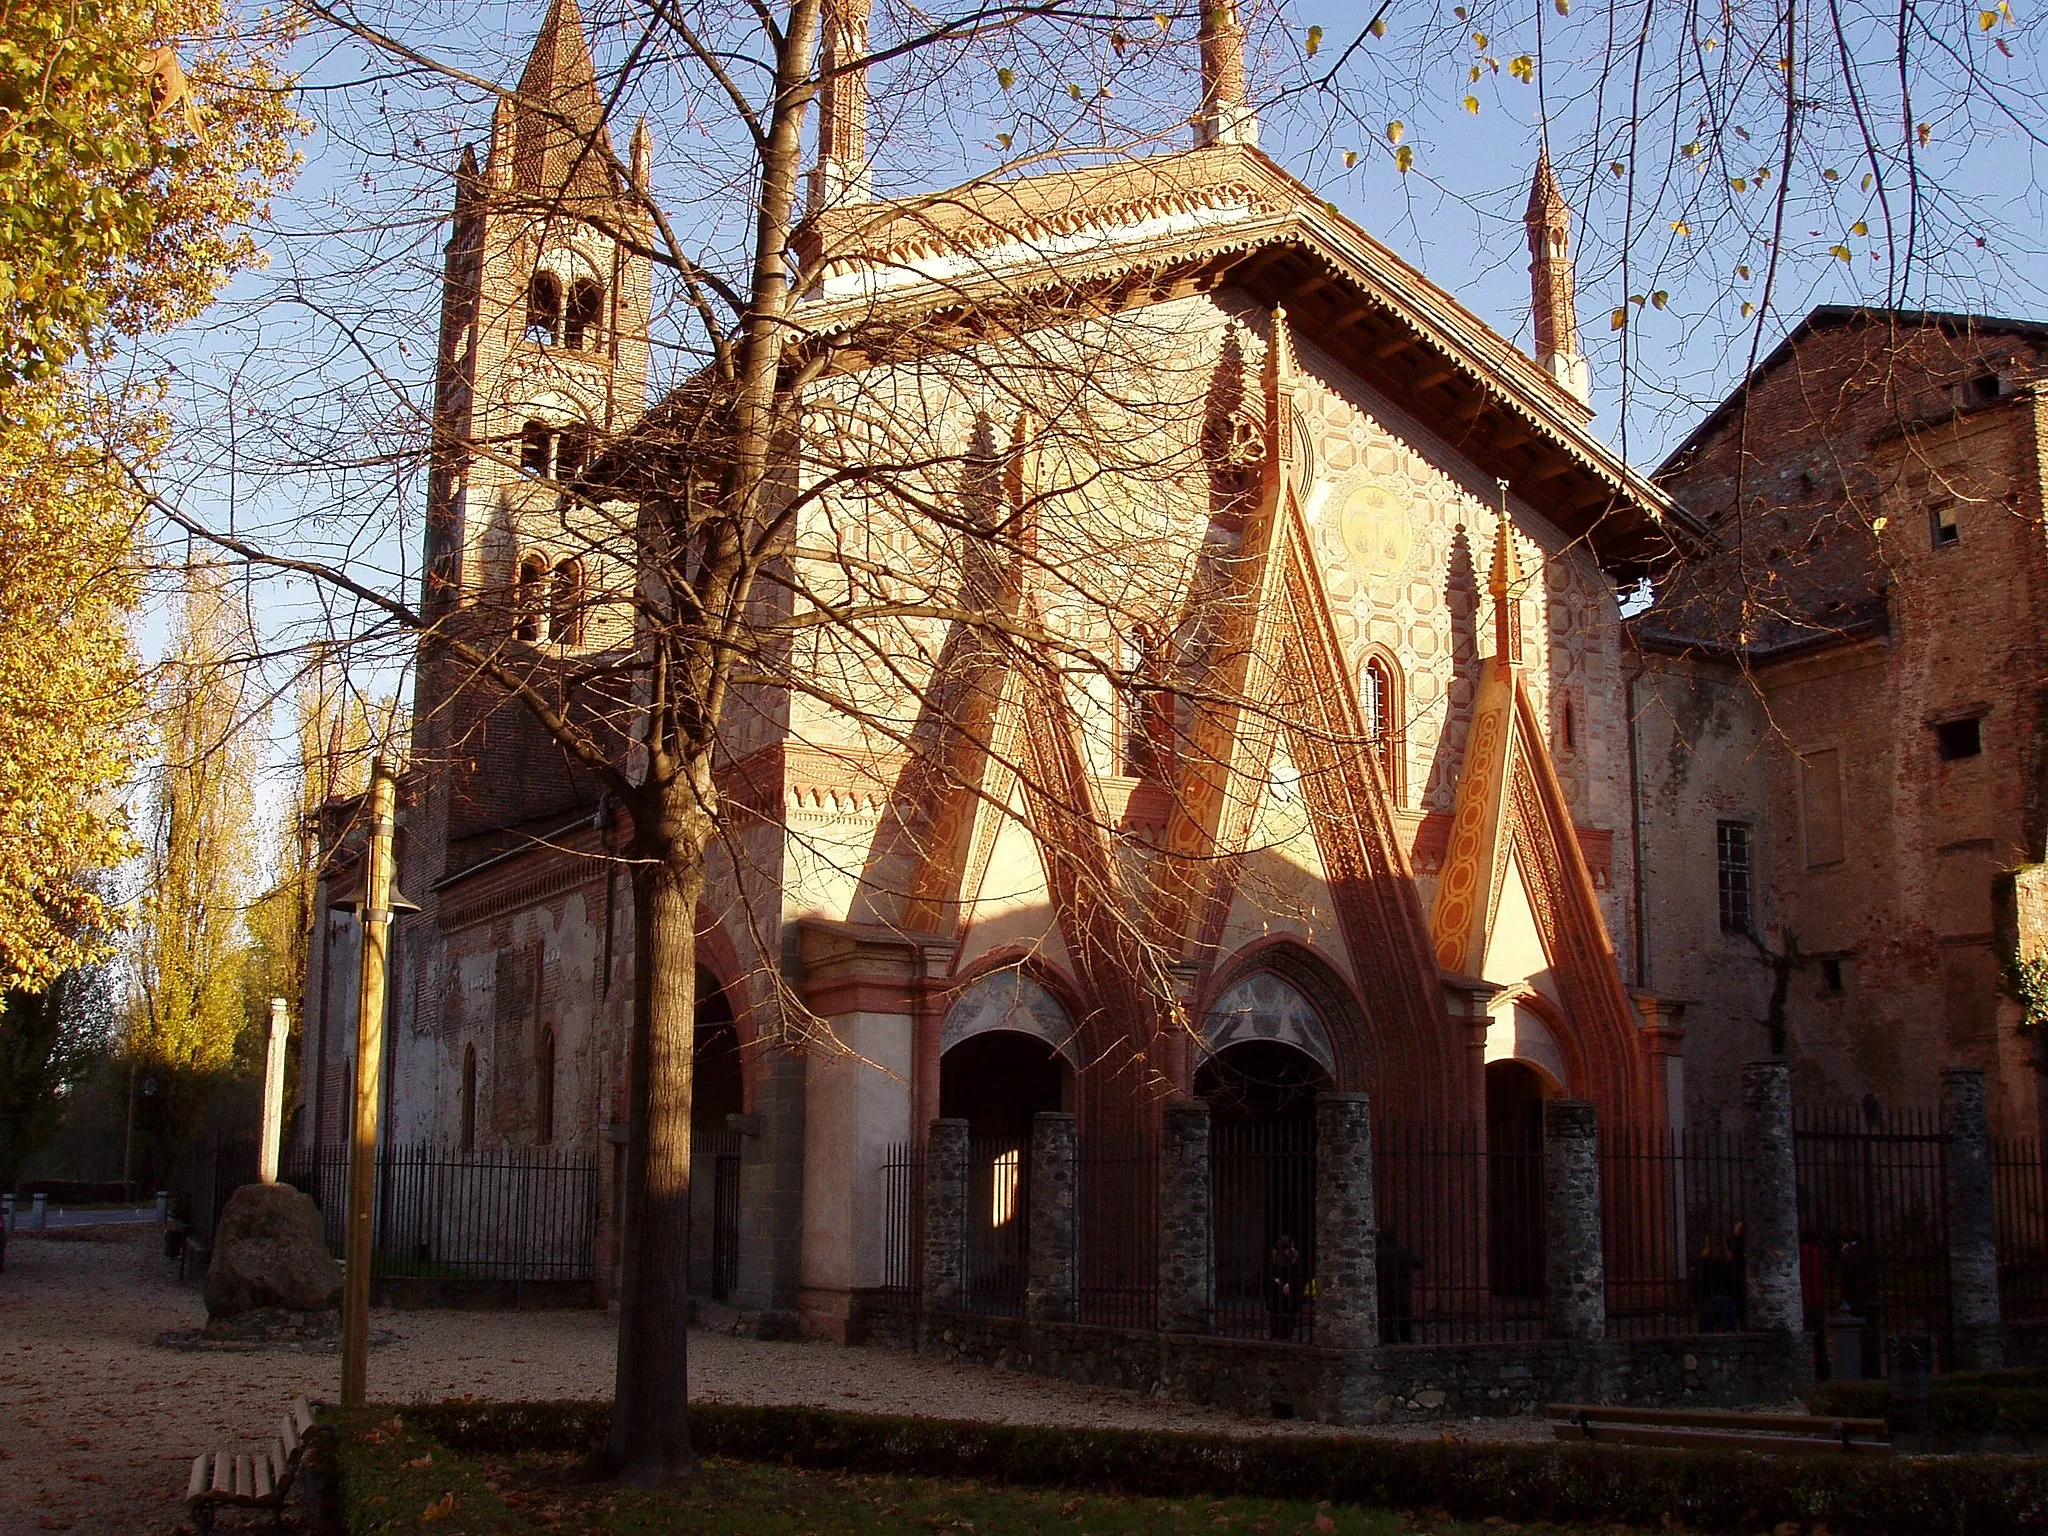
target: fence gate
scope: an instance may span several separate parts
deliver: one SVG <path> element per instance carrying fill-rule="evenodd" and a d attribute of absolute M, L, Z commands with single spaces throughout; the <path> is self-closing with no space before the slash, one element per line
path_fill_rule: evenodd
<path fill-rule="evenodd" d="M 713 1174 L 713 1218 L 711 1295 L 716 1301 L 729 1301 L 736 1286 L 738 1267 L 741 1158 L 739 1152 L 721 1150 L 715 1154 Z"/>
<path fill-rule="evenodd" d="M 1946 1138 L 1934 1112 L 1877 1112 L 1873 1105 L 1802 1112 L 1794 1122 L 1802 1267 L 1811 1307 L 1817 1280 L 1820 1304 L 1831 1317 L 1845 1304 L 1865 1318 L 1863 1368 L 1868 1375 L 1887 1369 L 1885 1338 L 1898 1333 L 1928 1333 L 1935 1341 L 1937 1370 L 1954 1368 L 1947 1257 Z"/>

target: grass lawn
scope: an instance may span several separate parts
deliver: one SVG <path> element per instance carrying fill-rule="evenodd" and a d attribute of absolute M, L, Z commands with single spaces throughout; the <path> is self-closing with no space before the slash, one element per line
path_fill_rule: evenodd
<path fill-rule="evenodd" d="M 1000 1486 L 944 1479 L 812 1470 L 708 1457 L 695 1478 L 661 1490 L 626 1489 L 585 1481 L 579 1454 L 463 1455 L 394 1420 L 385 1420 L 345 1450 L 350 1536 L 397 1532 L 525 1536 L 529 1533 L 614 1533 L 618 1536 L 882 1536 L 886 1533 L 957 1532 L 972 1536 L 1035 1536 L 1045 1532 L 1078 1536 L 1150 1536 L 1154 1533 L 1240 1533 L 1244 1536 L 1481 1536 L 1566 1529 L 1493 1520 L 1481 1525 L 1323 1503 L 1258 1499 L 1152 1498 Z"/>

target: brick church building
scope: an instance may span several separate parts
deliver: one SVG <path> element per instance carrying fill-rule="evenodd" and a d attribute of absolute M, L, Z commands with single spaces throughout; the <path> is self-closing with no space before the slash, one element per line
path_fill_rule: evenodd
<path fill-rule="evenodd" d="M 736 1301 L 843 1338 L 884 1273 L 885 1162 L 938 1114 L 967 1118 L 978 1141 L 1021 1136 L 1035 1110 L 1071 1109 L 1086 1137 L 1156 1135 L 1162 1103 L 1195 1094 L 1244 1114 L 1280 1113 L 1317 1089 L 1364 1090 L 1390 1121 L 1516 1125 L 1544 1097 L 1590 1099 L 1605 1123 L 1659 1129 L 1688 1115 L 1687 1021 L 1753 1007 L 1756 973 L 1701 928 L 1700 816 L 1747 822 L 1759 905 L 1799 900 L 1786 822 L 1765 801 L 1794 793 L 1736 744 L 1752 716 L 1724 710 L 1723 784 L 1667 740 L 1638 740 L 1639 690 L 1662 690 L 1675 720 L 1741 658 L 1664 640 L 1663 607 L 1630 630 L 1616 595 L 1711 533 L 1688 512 L 1717 461 L 1713 421 L 1659 483 L 1630 471 L 1594 432 L 1574 310 L 1569 213 L 1546 161 L 1536 166 L 1528 211 L 1535 355 L 1526 354 L 1263 154 L 1243 89 L 1242 39 L 1225 6 L 1204 23 L 1204 97 L 1192 148 L 890 201 L 870 192 L 862 72 L 837 72 L 824 92 L 797 313 L 813 337 L 890 333 L 818 385 L 893 404 L 878 432 L 929 436 L 939 457 L 986 438 L 991 514 L 1042 517 L 1042 544 L 1128 551 L 1096 565 L 1143 588 L 1069 629 L 1094 664 L 1062 684 L 998 659 L 955 679 L 944 634 L 931 636 L 916 690 L 973 701 L 901 732 L 786 683 L 751 682 L 727 710 L 718 785 L 727 816 L 699 934 L 698 1125 L 739 1137 Z M 634 508 L 566 494 L 595 455 L 662 417 L 649 398 L 648 127 L 616 157 L 575 0 L 555 0 L 517 88 L 458 170 L 447 254 L 426 559 L 429 610 L 562 666 L 629 646 Z M 389 1138 L 462 1150 L 574 1148 L 600 1157 L 601 1251 L 620 1189 L 633 924 L 614 811 L 515 702 L 442 659 L 419 667 L 398 878 L 420 910 L 398 928 L 388 1064 Z M 1024 293 L 1036 317 L 1005 344 L 1071 361 L 1076 336 L 1107 337 L 1117 365 L 1039 421 L 1135 419 L 1104 434 L 1165 442 L 1140 473 L 1108 454 L 1032 504 L 1056 454 L 1003 448 L 1027 430 L 989 363 L 964 376 L 926 323 Z M 336 914 L 317 938 L 305 1015 L 303 1140 L 344 1135 L 353 1017 L 353 928 Z M 790 593 L 829 591 L 831 570 L 917 559 L 917 523 L 816 495 L 800 516 Z M 1968 716 L 2002 752 L 2006 691 L 1914 700 L 1931 736 Z M 843 0 L 826 33 L 841 60 L 865 55 L 865 6 Z M 1960 979 L 1987 963 L 1961 933 L 1927 938 Z M 1855 803 L 1846 789 L 1805 840 L 1853 839 Z M 786 479 L 803 487 L 841 446 L 793 445 Z M 1709 1033 L 1716 1073 L 1754 1051 L 1731 1026 Z M 2011 839 L 1989 825 L 1958 858 L 1987 869 Z M 1040 619 L 1063 601 L 1049 576 L 1019 581 Z M 1845 945 L 1817 925 L 1801 937 L 1825 963 Z M 1850 986 L 1890 985 L 1860 950 Z M 1832 1045 L 1800 1014 L 1801 1048 Z M 1636 772 L 1663 798 L 1638 811 Z"/>

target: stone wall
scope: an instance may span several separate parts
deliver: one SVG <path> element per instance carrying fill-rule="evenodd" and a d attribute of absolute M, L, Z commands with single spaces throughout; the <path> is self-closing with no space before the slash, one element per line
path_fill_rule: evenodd
<path fill-rule="evenodd" d="M 1806 1352 L 1767 1334 L 1723 1334 L 1648 1340 L 1550 1340 L 1510 1343 L 1390 1346 L 1352 1354 L 1308 1345 L 1066 1324 L 1034 1324 L 1014 1318 L 943 1312 L 924 1318 L 924 1352 L 972 1363 L 1165 1396 L 1256 1417 L 1294 1417 L 1332 1423 L 1427 1421 L 1540 1413 L 1548 1402 L 1584 1401 L 1641 1406 L 1709 1407 L 1788 1402 L 1811 1385 Z M 907 1348 L 918 1332 L 914 1305 L 894 1298 L 868 1298 L 866 1338 L 872 1344 Z"/>

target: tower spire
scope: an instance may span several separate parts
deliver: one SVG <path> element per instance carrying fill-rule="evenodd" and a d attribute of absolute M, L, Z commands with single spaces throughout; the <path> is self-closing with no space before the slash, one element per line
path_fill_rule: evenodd
<path fill-rule="evenodd" d="M 818 163 L 811 171 L 808 202 L 812 211 L 838 203 L 863 203 L 872 199 L 867 150 L 868 99 L 866 65 L 870 0 L 826 0 L 821 21 Z"/>
<path fill-rule="evenodd" d="M 1582 355 L 1576 313 L 1575 280 L 1570 252 L 1571 214 L 1552 169 L 1546 143 L 1539 153 L 1524 219 L 1531 256 L 1532 298 L 1536 360 L 1555 380 L 1583 403 L 1590 402 L 1590 377 L 1587 359 Z"/>
<path fill-rule="evenodd" d="M 1501 665 L 1512 668 L 1520 665 L 1522 658 L 1522 631 L 1518 591 L 1523 575 L 1509 508 L 1508 481 L 1498 481 L 1500 496 L 1496 533 L 1488 585 L 1494 606 L 1496 659 Z"/>
<path fill-rule="evenodd" d="M 1231 143 L 1258 144 L 1258 120 L 1247 105 L 1244 34 L 1236 0 L 1203 0 L 1199 36 L 1203 97 L 1195 122 L 1197 145 Z"/>

